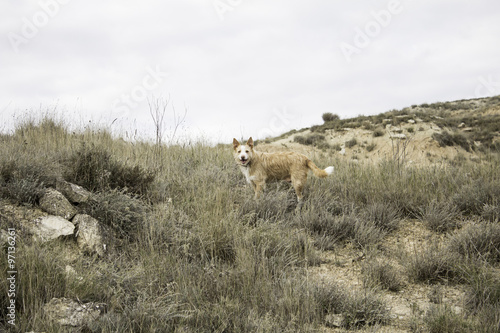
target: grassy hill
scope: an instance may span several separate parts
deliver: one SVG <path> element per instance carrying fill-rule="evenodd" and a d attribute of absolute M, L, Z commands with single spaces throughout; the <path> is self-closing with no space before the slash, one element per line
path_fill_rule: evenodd
<path fill-rule="evenodd" d="M 265 140 L 267 144 L 273 143 L 272 147 L 283 146 L 304 149 L 300 145 L 313 147 L 330 154 L 338 154 L 350 160 L 365 161 L 378 163 L 387 159 L 393 159 L 404 153 L 405 162 L 423 165 L 447 162 L 454 160 L 480 158 L 484 152 L 500 150 L 500 96 L 495 97 L 430 104 L 415 105 L 399 110 L 394 110 L 374 116 L 362 116 L 341 120 L 336 114 L 327 113 L 323 115 L 324 124 L 286 133 L 277 138 Z"/>
<path fill-rule="evenodd" d="M 230 144 L 211 147 L 198 143 L 182 146 L 158 146 L 144 142 L 129 143 L 113 137 L 104 129 L 69 132 L 64 124 L 50 118 L 19 124 L 14 133 L 0 136 L 0 230 L 17 229 L 16 260 L 18 274 L 15 299 L 17 332 L 338 332 L 356 330 L 370 332 L 498 332 L 500 319 L 500 157 L 498 151 L 499 97 L 416 106 L 371 117 L 348 119 L 327 116 L 324 124 L 258 143 L 257 150 L 292 149 L 308 152 L 318 166 L 335 165 L 335 175 L 324 180 L 310 178 L 305 189 L 305 205 L 297 212 L 294 191 L 286 182 L 269 185 L 260 201 L 256 201 L 232 158 Z M 90 202 L 75 208 L 96 218 L 107 232 L 108 252 L 101 257 L 80 252 L 73 237 L 46 243 L 35 241 L 25 227 L 46 189 L 53 188 L 59 178 L 82 186 L 93 193 Z M 107 311 L 86 327 L 64 328 L 48 319 L 42 308 L 55 296 L 102 304 Z M 9 283 L 4 277 L 0 281 L 0 330 L 12 329 L 6 321 Z M 7 276 L 8 258 L 5 246 L 0 257 L 1 276 Z"/>

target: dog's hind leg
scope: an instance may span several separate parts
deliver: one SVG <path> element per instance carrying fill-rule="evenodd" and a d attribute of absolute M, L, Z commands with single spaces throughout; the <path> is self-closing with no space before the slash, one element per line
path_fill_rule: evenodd
<path fill-rule="evenodd" d="M 307 179 L 307 174 L 301 174 L 297 175 L 292 175 L 291 178 L 292 184 L 295 190 L 298 202 L 301 203 L 303 199 L 303 196 L 302 191 Z"/>

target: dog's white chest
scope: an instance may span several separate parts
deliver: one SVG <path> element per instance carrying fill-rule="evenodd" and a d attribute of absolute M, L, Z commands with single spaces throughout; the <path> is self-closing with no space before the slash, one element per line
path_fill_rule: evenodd
<path fill-rule="evenodd" d="M 249 167 L 246 167 L 240 166 L 240 169 L 244 176 L 245 176 L 247 183 L 251 183 L 251 181 L 253 177 L 250 176 L 250 172 Z"/>

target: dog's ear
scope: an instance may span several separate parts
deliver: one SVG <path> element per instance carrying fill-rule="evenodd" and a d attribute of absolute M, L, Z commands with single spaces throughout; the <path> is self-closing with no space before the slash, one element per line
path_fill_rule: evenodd
<path fill-rule="evenodd" d="M 240 144 L 237 139 L 233 138 L 233 149 L 236 149 Z"/>
<path fill-rule="evenodd" d="M 252 150 L 254 146 L 254 143 L 252 137 L 250 137 L 247 142 L 246 145 L 248 145 Z"/>

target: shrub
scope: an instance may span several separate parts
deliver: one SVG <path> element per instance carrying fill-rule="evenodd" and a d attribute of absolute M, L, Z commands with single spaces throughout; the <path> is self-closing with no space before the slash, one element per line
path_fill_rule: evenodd
<path fill-rule="evenodd" d="M 499 222 L 500 218 L 500 206 L 497 204 L 490 204 L 486 203 L 483 207 L 482 218 L 490 222 Z"/>
<path fill-rule="evenodd" d="M 379 286 L 390 291 L 396 292 L 401 290 L 404 285 L 403 280 L 398 270 L 392 265 L 386 261 L 379 260 L 375 259 L 376 260 L 367 260 L 362 266 L 362 272 L 364 276 L 364 282 L 365 286 L 374 288 Z"/>
<path fill-rule="evenodd" d="M 351 148 L 355 146 L 356 144 L 357 146 L 357 142 L 356 138 L 353 138 L 345 142 L 345 147 L 347 148 Z"/>
<path fill-rule="evenodd" d="M 415 250 L 415 252 L 407 262 L 407 269 L 409 278 L 417 282 L 427 282 L 434 283 L 442 281 L 444 279 L 453 279 L 461 275 L 457 270 L 456 256 L 453 256 L 450 252 L 434 243 L 430 244 L 425 244 L 420 251 Z"/>
<path fill-rule="evenodd" d="M 117 189 L 135 194 L 144 195 L 155 179 L 154 173 L 139 166 L 128 166 L 113 160 L 110 152 L 104 148 L 96 145 L 92 145 L 88 146 L 83 144 L 81 148 L 74 153 L 69 159 L 67 175 L 65 175 L 67 180 L 82 186 L 91 191 L 103 191 L 111 189 Z"/>
<path fill-rule="evenodd" d="M 340 119 L 340 117 L 336 114 L 328 113 L 324 113 L 322 116 L 323 121 L 326 122 L 330 122 L 335 121 Z"/>
<path fill-rule="evenodd" d="M 452 311 L 449 306 L 439 306 L 433 305 L 425 314 L 424 321 L 428 329 L 429 333 L 448 333 L 469 332 L 473 332 L 474 330 L 471 323 L 462 316 Z"/>
<path fill-rule="evenodd" d="M 383 129 L 379 128 L 378 128 L 373 131 L 373 137 L 381 137 L 385 135 L 385 131 Z"/>
<path fill-rule="evenodd" d="M 374 143 L 372 143 L 366 146 L 366 148 L 367 152 L 371 152 L 375 149 L 377 145 Z"/>
<path fill-rule="evenodd" d="M 500 307 L 500 279 L 498 275 L 491 271 L 483 269 L 467 276 L 468 289 L 466 293 L 466 307 L 470 312 L 474 313 L 484 307 Z"/>
<path fill-rule="evenodd" d="M 0 192 L 2 196 L 13 200 L 19 203 L 26 203 L 32 205 L 37 204 L 45 188 L 49 186 L 54 186 L 57 178 L 58 165 L 52 165 L 48 162 L 33 160 L 26 160 L 22 158 L 18 161 L 5 161 L 0 164 L 0 175 L 4 183 L 0 188 Z"/>
<path fill-rule="evenodd" d="M 364 208 L 363 213 L 364 218 L 368 221 L 373 222 L 375 226 L 385 231 L 392 231 L 398 228 L 401 214 L 400 211 L 389 204 L 385 203 L 376 202 L 368 205 Z"/>
<path fill-rule="evenodd" d="M 467 139 L 463 134 L 457 133 L 452 134 L 447 131 L 443 131 L 440 133 L 434 133 L 432 136 L 433 139 L 436 140 L 441 147 L 452 146 L 458 145 L 459 146 L 463 148 L 464 150 L 468 151 L 472 150 L 468 140 Z"/>
<path fill-rule="evenodd" d="M 435 200 L 428 204 L 425 208 L 420 209 L 419 219 L 432 231 L 444 233 L 454 229 L 459 226 L 459 222 L 458 217 L 459 213 L 457 208 L 455 205 L 448 203 L 440 203 Z"/>
<path fill-rule="evenodd" d="M 382 300 L 371 292 L 367 290 L 359 292 L 348 292 L 350 290 L 336 284 L 323 284 L 316 287 L 314 294 L 319 306 L 319 309 L 325 317 L 330 314 L 341 314 L 343 319 L 341 325 L 343 328 L 350 329 L 367 325 L 372 325 L 387 322 L 389 318 L 387 308 Z"/>
<path fill-rule="evenodd" d="M 306 136 L 298 135 L 294 137 L 294 141 L 301 144 L 306 145 L 320 146 L 324 148 L 328 148 L 329 146 L 325 141 L 325 136 L 320 134 L 314 133 L 313 134 L 309 134 L 306 138 Z"/>
<path fill-rule="evenodd" d="M 142 201 L 123 192 L 118 190 L 110 190 L 110 191 L 98 193 L 92 196 L 90 200 L 86 203 L 81 205 L 82 212 L 91 216 L 112 229 L 117 237 L 121 239 L 135 239 L 139 230 L 142 228 L 142 223 L 146 217 L 147 207 Z"/>
<path fill-rule="evenodd" d="M 453 204 L 463 213 L 469 215 L 481 215 L 486 205 L 494 204 L 496 200 L 500 197 L 500 186 L 498 185 L 498 181 L 485 181 L 482 179 L 477 179 L 472 182 L 462 186 L 453 194 L 451 199 Z"/>
<path fill-rule="evenodd" d="M 449 247 L 450 251 L 460 254 L 466 258 L 479 259 L 485 260 L 492 263 L 496 263 L 500 262 L 500 224 L 484 222 L 483 223 L 470 225 L 461 230 L 451 237 L 449 241 Z"/>
<path fill-rule="evenodd" d="M 363 219 L 359 219 L 354 226 L 354 233 L 352 239 L 353 244 L 357 247 L 363 249 L 374 246 L 378 246 L 381 240 L 386 236 L 387 232 L 376 226 L 373 221 L 367 221 Z"/>

